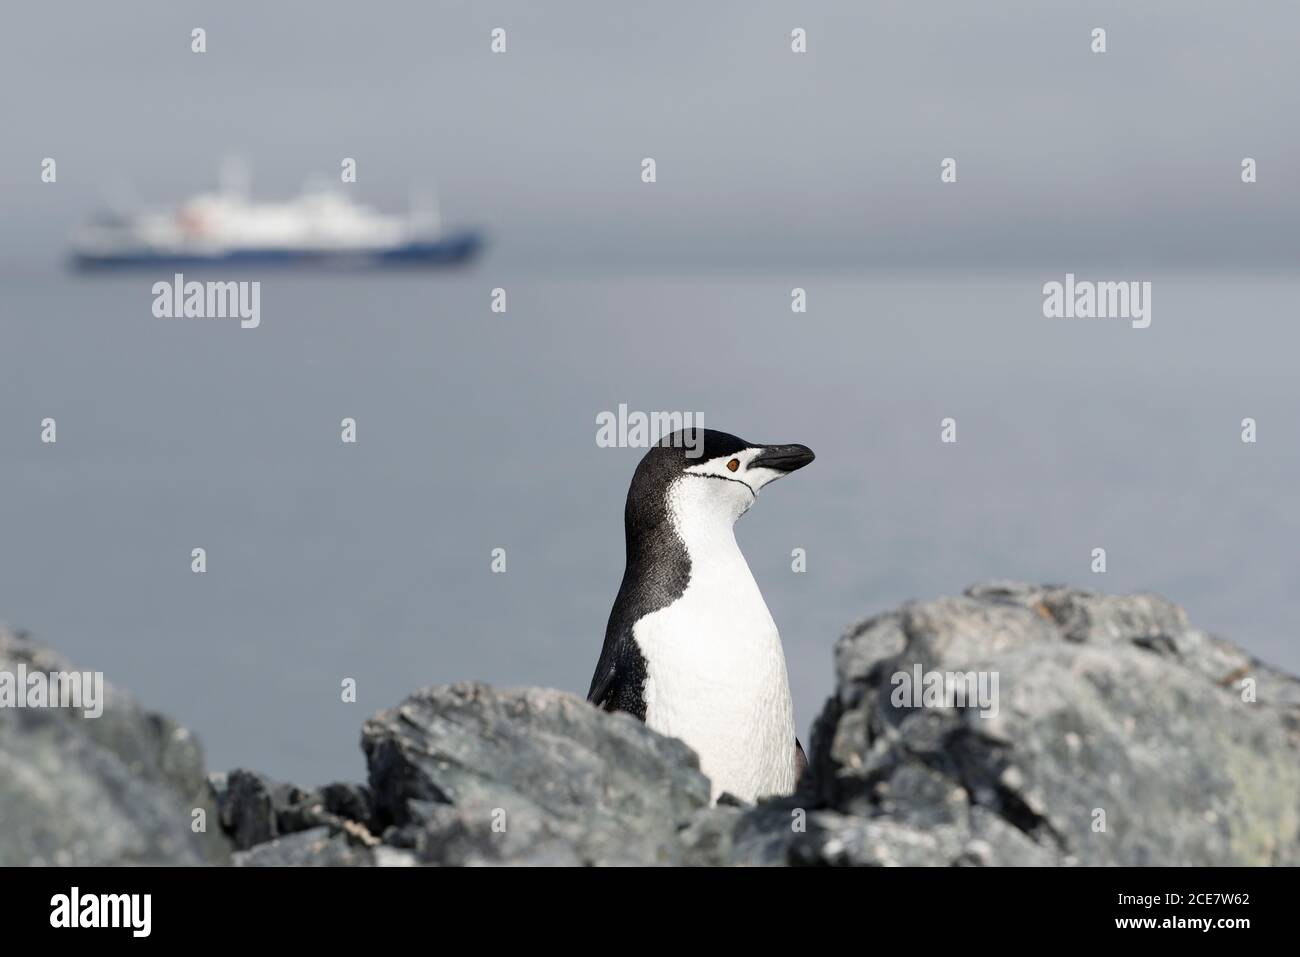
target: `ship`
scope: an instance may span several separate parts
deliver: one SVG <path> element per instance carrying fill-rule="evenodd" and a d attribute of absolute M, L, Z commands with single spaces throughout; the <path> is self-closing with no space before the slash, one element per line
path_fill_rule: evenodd
<path fill-rule="evenodd" d="M 406 266 L 449 266 L 467 263 L 477 255 L 484 241 L 476 229 L 442 230 L 435 199 L 427 196 L 406 214 L 385 214 L 351 200 L 346 191 L 356 187 L 307 188 L 291 199 L 274 202 L 252 200 L 246 176 L 223 171 L 221 188 L 194 196 L 172 208 L 131 213 L 116 211 L 102 212 L 75 232 L 72 243 L 71 262 L 78 269 L 118 267 L 169 267 L 240 264 L 337 267 Z"/>

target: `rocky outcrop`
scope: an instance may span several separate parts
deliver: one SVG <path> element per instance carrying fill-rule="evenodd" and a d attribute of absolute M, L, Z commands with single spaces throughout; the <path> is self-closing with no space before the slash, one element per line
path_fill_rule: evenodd
<path fill-rule="evenodd" d="M 1300 681 L 1259 663 L 1232 644 L 1191 627 L 1181 609 L 1157 596 L 1106 596 L 1066 588 L 994 583 L 974 587 L 961 597 L 912 603 L 861 622 L 835 647 L 836 687 L 814 728 L 809 768 L 796 795 L 747 807 L 725 799 L 714 808 L 693 752 L 625 715 L 606 715 L 566 692 L 466 684 L 424 689 L 365 723 L 362 739 L 370 782 L 304 790 L 244 770 L 211 777 L 212 803 L 239 865 L 592 864 L 893 865 L 1300 864 Z M 196 758 L 184 762 L 174 728 L 139 749 L 152 756 L 144 777 L 163 797 L 196 786 Z M 0 767 L 20 755 L 79 747 L 63 738 L 22 740 L 0 711 Z M 127 819 L 169 852 L 207 859 L 190 837 Z M 43 800 L 72 801 L 28 788 L 27 819 L 39 820 Z M 0 815 L 0 862 L 16 863 L 9 825 Z M 97 860 L 112 861 L 115 847 L 155 846 L 139 838 L 99 849 Z M 81 813 L 98 828 L 104 817 L 84 802 L 64 812 Z M 67 847 L 49 837 L 42 852 L 52 860 Z"/>
<path fill-rule="evenodd" d="M 1106 596 L 1071 589 L 995 583 L 973 587 L 962 597 L 911 604 L 860 623 L 836 645 L 837 689 L 817 723 L 807 801 L 817 808 L 806 839 L 783 842 L 787 858 L 849 863 L 1154 865 L 1297 864 L 1300 853 L 1300 682 L 1258 662 L 1235 646 L 1191 627 L 1181 609 L 1156 595 Z M 986 717 L 976 707 L 896 707 L 894 676 L 919 666 L 927 673 L 998 675 L 998 709 Z"/>
<path fill-rule="evenodd" d="M 676 829 L 709 802 L 709 782 L 699 771 L 695 755 L 682 742 L 655 734 L 629 715 L 606 715 L 576 696 L 548 690 L 497 691 L 479 683 L 420 691 L 397 708 L 378 714 L 363 727 L 362 739 L 378 816 L 387 843 L 413 850 L 422 862 L 446 864 L 509 863 L 550 864 L 677 864 L 684 858 Z"/>
<path fill-rule="evenodd" d="M 294 785 L 273 781 L 254 772 L 238 769 L 226 774 L 210 775 L 209 784 L 217 803 L 221 828 L 240 851 L 292 834 L 322 827 L 336 834 L 342 831 L 365 847 L 379 843 L 371 834 L 372 818 L 370 793 L 365 787 L 346 784 L 333 784 L 316 791 L 306 791 Z"/>
<path fill-rule="evenodd" d="M 201 750 L 196 737 L 167 717 L 146 710 L 120 689 L 105 685 L 102 715 L 91 718 L 82 709 L 0 707 L 0 865 L 204 864 L 228 862 L 231 848 L 216 825 L 216 808 L 205 780 Z M 52 651 L 0 628 L 0 674 L 70 672 L 73 666 Z"/>
<path fill-rule="evenodd" d="M 337 785 L 312 793 L 241 770 L 215 780 L 223 825 L 239 847 L 236 864 L 578 864 L 683 863 L 685 853 L 676 829 L 709 802 L 709 786 L 689 748 L 676 740 L 657 735 L 629 716 L 604 714 L 573 695 L 542 689 L 503 690 L 470 683 L 418 691 L 398 707 L 376 714 L 362 729 L 362 745 L 369 766 L 369 789 Z"/>

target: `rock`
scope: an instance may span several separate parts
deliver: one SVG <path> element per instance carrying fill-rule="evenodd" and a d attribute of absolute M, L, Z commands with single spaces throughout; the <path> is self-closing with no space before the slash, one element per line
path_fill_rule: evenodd
<path fill-rule="evenodd" d="M 321 788 L 320 795 L 326 812 L 340 818 L 364 824 L 369 828 L 372 822 L 372 799 L 369 789 L 364 786 L 346 783 L 333 783 Z"/>
<path fill-rule="evenodd" d="M 274 839 L 233 855 L 233 863 L 237 866 L 410 866 L 416 862 L 411 853 L 388 848 L 371 848 L 353 843 L 342 833 L 331 834 L 331 827 L 321 826 Z"/>
<path fill-rule="evenodd" d="M 413 849 L 424 863 L 670 864 L 681 862 L 684 852 L 676 831 L 696 811 L 708 805 L 709 785 L 693 752 L 679 741 L 657 735 L 628 715 L 603 713 L 572 694 L 540 689 L 502 691 L 480 684 L 461 684 L 418 692 L 395 709 L 379 713 L 364 725 L 362 738 L 378 822 L 391 824 L 384 841 Z"/>
<path fill-rule="evenodd" d="M 144 709 L 127 694 L 105 682 L 103 714 L 87 718 L 82 710 L 63 708 L 0 709 L 0 865 L 190 865 L 227 862 L 231 850 L 216 825 L 217 813 L 205 780 L 201 749 L 196 737 L 170 719 Z M 70 672 L 74 667 L 52 651 L 0 628 L 0 671 L 17 675 L 20 664 L 31 672 Z M 197 834 L 191 829 L 195 810 L 202 810 L 207 830 Z"/>
<path fill-rule="evenodd" d="M 381 841 L 369 831 L 372 820 L 368 789 L 352 784 L 329 784 L 317 791 L 307 791 L 294 785 L 272 780 L 256 772 L 237 769 L 225 775 L 211 775 L 209 782 L 216 797 L 222 829 L 239 850 L 246 850 L 281 836 L 324 827 L 330 836 L 342 836 L 347 843 L 363 846 L 375 846 Z"/>
<path fill-rule="evenodd" d="M 1191 629 L 1181 608 L 1153 595 L 1107 596 L 1065 588 L 996 583 L 972 587 L 965 596 L 912 604 L 865 621 L 842 638 L 836 650 L 838 686 L 819 720 L 814 738 L 810 803 L 848 817 L 818 818 L 819 836 L 783 842 L 792 863 L 808 857 L 858 863 L 1055 863 L 1205 866 L 1300 864 L 1300 682 L 1252 659 L 1233 645 Z M 926 671 L 998 674 L 1000 704 L 996 716 L 982 717 L 974 707 L 895 708 L 891 677 L 919 665 Z M 1256 701 L 1244 701 L 1243 679 L 1255 679 Z"/>
<path fill-rule="evenodd" d="M 1230 642 L 1191 628 L 1182 609 L 1154 595 L 1107 596 L 1061 587 L 992 583 L 867 618 L 835 646 L 836 687 L 816 725 L 799 794 L 749 805 L 731 798 L 709 807 L 709 785 L 690 749 L 625 715 L 605 714 L 566 692 L 463 684 L 425 689 L 365 722 L 362 735 L 370 782 L 304 789 L 243 769 L 205 779 L 196 740 L 115 690 L 102 718 L 90 720 L 66 711 L 0 711 L 0 863 L 195 863 L 224 861 L 231 845 L 237 866 L 410 866 L 418 864 L 652 864 L 769 866 L 1240 865 L 1300 863 L 1300 682 L 1253 659 Z M 982 702 L 896 701 L 901 675 L 918 676 L 950 673 L 946 689 L 969 673 Z M 18 660 L 47 671 L 68 667 L 30 642 L 0 634 L 0 670 Z M 190 807 L 208 807 L 214 834 L 190 834 Z"/>
<path fill-rule="evenodd" d="M 372 847 L 380 842 L 370 832 L 371 815 L 368 790 L 354 785 L 332 783 L 319 791 L 308 791 L 291 784 L 277 782 L 251 771 L 237 769 L 226 775 L 212 775 L 209 780 L 217 801 L 221 828 L 241 851 L 278 837 L 324 826 L 332 836 L 341 834 L 353 842 Z"/>

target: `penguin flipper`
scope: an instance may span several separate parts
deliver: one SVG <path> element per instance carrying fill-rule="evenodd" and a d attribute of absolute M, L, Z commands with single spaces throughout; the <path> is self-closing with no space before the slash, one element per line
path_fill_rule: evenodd
<path fill-rule="evenodd" d="M 796 783 L 802 777 L 808 765 L 806 755 L 797 737 L 795 738 L 795 775 Z"/>
<path fill-rule="evenodd" d="M 624 711 L 642 721 L 646 721 L 646 708 L 643 691 L 646 678 L 646 664 L 633 639 L 620 633 L 608 635 L 592 679 L 587 699 L 592 704 L 606 711 Z"/>
<path fill-rule="evenodd" d="M 600 708 L 605 708 L 617 675 L 617 667 L 610 667 L 602 674 L 599 669 L 593 677 L 593 681 L 587 697 L 588 702 Z"/>

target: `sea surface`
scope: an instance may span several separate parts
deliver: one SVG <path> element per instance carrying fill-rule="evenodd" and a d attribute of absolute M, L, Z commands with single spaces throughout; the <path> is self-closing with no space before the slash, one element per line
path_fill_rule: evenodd
<path fill-rule="evenodd" d="M 623 566 L 622 506 L 640 450 L 597 447 L 596 415 L 618 409 L 693 412 L 707 425 L 760 442 L 802 442 L 817 451 L 816 463 L 767 489 L 738 527 L 739 539 L 783 635 L 802 735 L 832 688 L 832 643 L 851 622 L 911 599 L 945 595 L 991 577 L 1065 583 L 1111 591 L 1155 590 L 1184 605 L 1196 625 L 1229 636 L 1263 659 L 1300 672 L 1300 503 L 1299 280 L 1289 275 L 1174 272 L 1152 275 L 1152 323 L 1044 319 L 1042 285 L 1064 273 L 552 275 L 499 269 L 490 262 L 463 272 L 329 275 L 271 271 L 215 276 L 261 281 L 261 327 L 243 330 L 237 320 L 154 319 L 151 287 L 171 270 L 86 277 L 48 269 L 0 275 L 0 616 L 197 731 L 213 769 L 246 766 L 306 785 L 361 777 L 360 723 L 418 686 L 466 679 L 586 691 Z M 791 313 L 790 289 L 807 289 L 808 313 Z M 342 418 L 358 421 L 357 444 L 340 442 Z M 57 420 L 57 443 L 41 444 L 40 422 Z M 506 288 L 507 312 L 490 311 L 492 288 Z M 193 548 L 207 549 L 207 573 L 191 572 Z M 1243 418 L 1257 420 L 1258 442 L 1241 442 Z M 955 419 L 957 442 L 940 442 L 941 419 Z M 505 548 L 506 573 L 492 573 L 492 549 Z M 794 548 L 806 549 L 807 572 L 791 571 Z M 1106 573 L 1090 570 L 1096 547 L 1106 548 Z M 357 681 L 357 702 L 340 700 L 346 678 Z"/>

